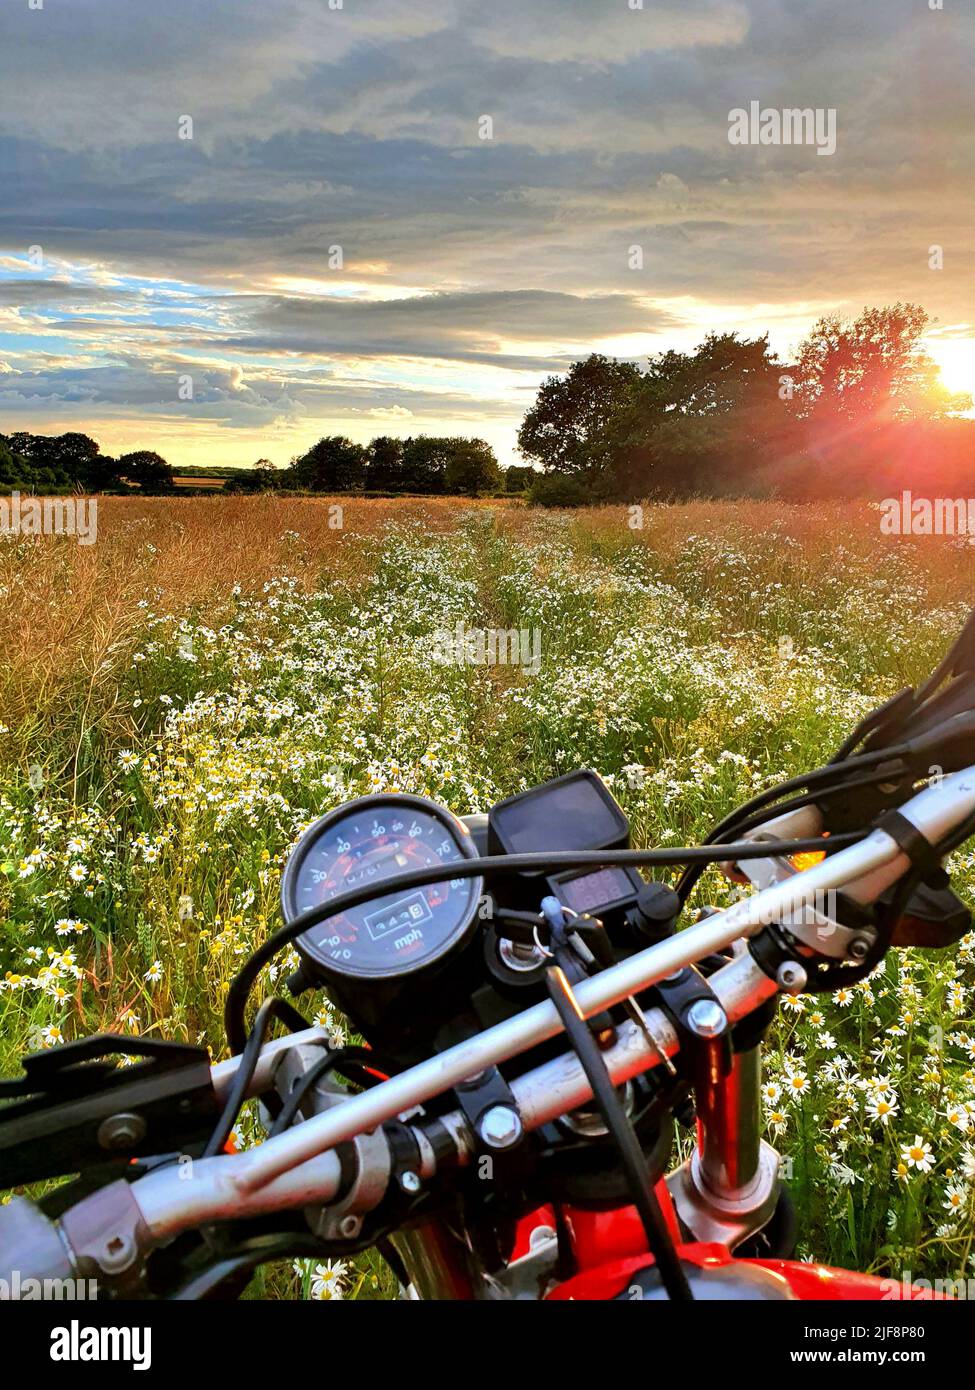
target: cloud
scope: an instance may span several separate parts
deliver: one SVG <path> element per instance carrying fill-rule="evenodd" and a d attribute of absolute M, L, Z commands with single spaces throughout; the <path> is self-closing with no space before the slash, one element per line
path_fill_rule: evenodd
<path fill-rule="evenodd" d="M 769 328 L 782 350 L 822 310 L 917 298 L 949 325 L 975 322 L 975 290 L 965 261 L 972 238 L 975 13 L 957 4 L 937 13 L 915 0 L 869 6 L 829 0 L 805 7 L 769 0 L 621 0 L 382 0 L 267 0 L 259 6 L 232 0 L 172 0 L 156 9 L 120 0 L 6 6 L 0 76 L 7 119 L 0 127 L 0 356 L 0 414 L 10 428 L 43 409 L 81 421 L 86 409 L 128 419 L 133 444 L 147 443 L 161 418 L 169 431 L 317 428 L 337 419 L 468 418 L 507 422 L 508 454 L 525 401 L 541 377 L 603 342 L 622 341 L 636 352 L 701 335 L 709 326 Z M 752 101 L 837 109 L 838 153 L 823 159 L 807 148 L 729 146 L 727 112 Z M 193 413 L 171 398 L 177 368 L 202 373 Z M 927 268 L 931 243 L 944 246 L 944 272 Z M 181 116 L 193 117 L 193 140 L 179 139 Z M 481 116 L 493 117 L 493 140 L 479 139 Z M 27 248 L 41 247 L 45 269 L 33 271 Z"/>

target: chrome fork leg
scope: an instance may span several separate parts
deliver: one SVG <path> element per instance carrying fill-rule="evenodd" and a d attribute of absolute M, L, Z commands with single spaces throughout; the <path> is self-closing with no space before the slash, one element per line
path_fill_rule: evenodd
<path fill-rule="evenodd" d="M 695 1240 L 721 1243 L 732 1249 L 765 1226 L 774 1212 L 779 1194 L 779 1154 L 761 1139 L 761 1045 L 734 1056 L 730 1072 L 725 1076 L 704 1075 L 696 1088 L 698 1139 L 694 1154 L 667 1179 L 679 1218 Z"/>

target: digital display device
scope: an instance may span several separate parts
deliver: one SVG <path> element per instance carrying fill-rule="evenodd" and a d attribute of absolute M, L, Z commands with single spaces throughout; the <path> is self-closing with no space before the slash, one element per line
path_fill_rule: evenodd
<path fill-rule="evenodd" d="M 498 803 L 489 814 L 489 847 L 491 852 L 509 854 L 625 847 L 629 844 L 629 827 L 627 818 L 599 776 L 591 770 L 582 768 Z"/>
<path fill-rule="evenodd" d="M 564 905 L 580 915 L 590 913 L 597 915 L 600 911 L 622 902 L 631 900 L 637 890 L 625 867 L 616 866 L 566 879 L 553 880 L 554 893 Z"/>

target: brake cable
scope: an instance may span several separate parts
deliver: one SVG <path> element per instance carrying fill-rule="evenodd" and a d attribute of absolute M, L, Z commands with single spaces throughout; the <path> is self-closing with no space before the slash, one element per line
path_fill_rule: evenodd
<path fill-rule="evenodd" d="M 379 1084 L 395 1070 L 385 1059 L 379 1057 L 369 1048 L 351 1045 L 335 1050 L 329 1050 L 302 1074 L 287 1097 L 269 1132 L 269 1137 L 273 1138 L 289 1127 L 294 1120 L 304 1099 L 317 1083 L 335 1069 L 357 1084 L 362 1084 L 367 1087 Z M 370 1077 L 367 1082 L 359 1082 L 354 1076 L 349 1078 L 346 1069 L 356 1065 Z M 387 1074 L 384 1078 L 379 1072 L 370 1070 L 370 1064 L 383 1067 Z"/>
<path fill-rule="evenodd" d="M 578 960 L 571 947 L 561 905 L 552 897 L 543 901 L 544 914 L 550 928 L 550 942 L 555 964 L 546 968 L 546 983 L 549 996 L 559 1014 L 566 1037 L 588 1080 L 595 1101 L 617 1152 L 633 1204 L 640 1218 L 649 1248 L 669 1298 L 676 1301 L 693 1301 L 693 1295 L 648 1172 L 645 1156 L 634 1128 L 621 1101 L 590 1027 L 576 999 L 566 972 L 569 959 Z"/>
<path fill-rule="evenodd" d="M 311 1025 L 287 1000 L 273 996 L 261 1005 L 243 1051 L 243 1056 L 235 1074 L 224 1108 L 202 1154 L 203 1158 L 214 1156 L 224 1149 L 239 1115 L 258 1064 L 262 1048 L 273 1019 L 278 1018 L 293 1032 L 308 1029 Z"/>

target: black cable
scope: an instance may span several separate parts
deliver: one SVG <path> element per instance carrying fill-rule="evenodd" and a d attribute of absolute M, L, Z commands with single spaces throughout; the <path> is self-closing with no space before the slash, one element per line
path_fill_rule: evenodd
<path fill-rule="evenodd" d="M 876 767 L 878 763 L 898 761 L 912 752 L 912 745 L 906 742 L 895 746 L 847 758 L 840 764 L 830 763 L 777 784 L 765 790 L 731 812 L 712 829 L 704 843 L 708 844 L 748 815 L 779 800 L 788 793 L 806 788 L 819 787 L 821 795 L 842 788 L 849 773 Z M 829 782 L 836 779 L 836 786 L 822 790 L 821 784 Z M 884 775 L 897 776 L 896 770 Z"/>
<path fill-rule="evenodd" d="M 909 687 L 899 692 L 869 714 L 857 725 L 840 746 L 829 761 L 829 765 L 836 765 L 850 761 L 854 751 L 868 736 L 881 728 L 896 716 L 901 723 L 915 711 L 917 699 L 913 688 Z"/>
<path fill-rule="evenodd" d="M 230 1251 L 191 1276 L 187 1283 L 168 1296 L 168 1301 L 205 1301 L 227 1296 L 221 1290 L 221 1286 L 245 1273 L 252 1274 L 261 1264 L 296 1258 L 322 1258 L 322 1243 L 314 1236 L 297 1232 L 287 1232 L 280 1235 L 264 1236 L 250 1243 L 244 1242 L 234 1251 Z M 230 1294 L 230 1298 L 237 1299 L 243 1291 L 243 1286 Z"/>
<path fill-rule="evenodd" d="M 379 1067 L 389 1075 L 389 1066 L 368 1048 L 356 1046 L 349 1046 L 333 1051 L 329 1051 L 304 1072 L 286 1099 L 270 1130 L 269 1137 L 275 1137 L 291 1125 L 305 1097 L 315 1084 L 334 1069 L 341 1070 L 344 1065 L 354 1062 Z"/>
<path fill-rule="evenodd" d="M 756 813 L 772 808 L 775 817 L 811 804 L 836 792 L 852 790 L 896 779 L 902 774 L 898 768 L 888 768 L 851 779 L 848 774 L 852 770 L 897 760 L 898 750 L 894 748 L 848 760 L 843 767 L 844 777 L 836 780 L 836 768 L 831 765 L 818 769 L 814 773 L 796 777 L 767 790 L 736 809 L 713 827 L 704 841 L 705 845 L 720 843 L 729 833 L 744 834 L 768 821 L 769 815 Z M 689 865 L 681 875 L 675 888 L 681 903 L 685 904 L 706 866 Z M 807 788 L 804 795 L 784 802 L 780 799 L 791 791 Z M 824 837 L 819 848 L 825 848 L 828 840 Z"/>
<path fill-rule="evenodd" d="M 310 1028 L 311 1024 L 285 999 L 271 998 L 264 1002 L 258 1010 L 253 1027 L 248 1037 L 221 1116 L 202 1154 L 203 1158 L 212 1157 L 223 1150 L 239 1114 L 256 1070 L 261 1050 L 273 1019 L 277 1018 L 294 1031 Z"/>
<path fill-rule="evenodd" d="M 915 696 L 915 700 L 918 707 L 924 704 L 943 682 L 946 676 L 962 675 L 966 668 L 961 664 L 964 658 L 971 656 L 966 649 L 975 642 L 975 608 L 973 608 L 955 642 L 932 674 L 922 685 Z"/>
<path fill-rule="evenodd" d="M 441 882 L 448 867 L 451 879 L 478 877 L 488 871 L 531 872 L 582 867 L 606 867 L 618 865 L 644 865 L 671 866 L 692 862 L 708 864 L 730 858 L 740 860 L 813 851 L 824 848 L 821 836 L 790 841 L 744 842 L 717 847 L 704 846 L 643 850 L 597 850 L 485 856 L 415 870 L 351 890 L 302 913 L 278 929 L 248 959 L 230 985 L 225 1006 L 225 1028 L 233 1055 L 242 1052 L 247 1040 L 245 1013 L 247 999 L 261 969 L 285 946 L 319 923 L 348 911 L 376 897 Z M 840 848 L 860 841 L 866 833 L 852 832 L 831 837 L 831 848 Z"/>
<path fill-rule="evenodd" d="M 609 1134 L 617 1150 L 633 1203 L 639 1214 L 648 1243 L 668 1296 L 675 1301 L 693 1301 L 693 1296 L 651 1182 L 643 1152 L 588 1025 L 577 1011 L 573 1000 L 566 991 L 564 974 L 560 967 L 550 967 L 545 971 L 548 993 L 559 1014 L 567 1037 L 584 1071 Z"/>

